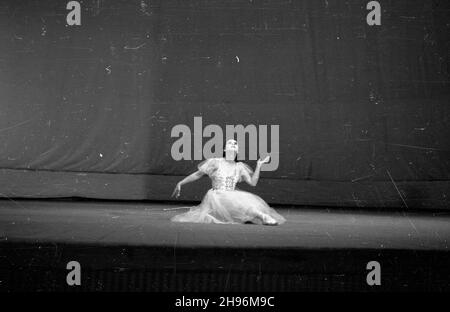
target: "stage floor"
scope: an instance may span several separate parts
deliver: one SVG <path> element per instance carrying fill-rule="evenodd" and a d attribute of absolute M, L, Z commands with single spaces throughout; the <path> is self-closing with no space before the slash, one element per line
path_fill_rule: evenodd
<path fill-rule="evenodd" d="M 448 250 L 450 238 L 450 216 L 448 212 L 423 213 L 403 212 L 342 210 L 318 208 L 276 208 L 286 218 L 287 222 L 280 226 L 204 224 L 174 223 L 169 220 L 171 216 L 187 210 L 163 210 L 176 208 L 183 205 L 169 205 L 162 203 L 77 201 L 55 200 L 50 201 L 36 200 L 10 200 L 0 200 L 0 242 L 11 242 L 50 243 L 55 242 L 85 244 L 177 247 L 289 248 L 326 249 L 365 249 Z"/>
<path fill-rule="evenodd" d="M 0 291 L 133 291 L 168 292 L 214 291 L 218 292 L 263 291 L 450 291 L 450 254 L 448 247 L 450 236 L 450 217 L 449 212 L 421 213 L 361 211 L 318 208 L 276 208 L 288 221 L 280 226 L 171 223 L 170 217 L 185 210 L 167 210 L 181 206 L 162 203 L 58 200 L 18 200 L 8 199 L 0 201 Z M 371 287 L 366 283 L 367 263 L 375 260 L 382 265 L 383 287 Z M 82 267 L 82 286 L 74 288 L 66 284 L 67 262 L 78 261 Z"/>

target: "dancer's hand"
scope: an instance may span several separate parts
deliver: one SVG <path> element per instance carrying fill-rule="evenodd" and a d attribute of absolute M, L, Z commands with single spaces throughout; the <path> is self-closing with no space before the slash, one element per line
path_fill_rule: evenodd
<path fill-rule="evenodd" d="M 261 165 L 265 163 L 268 163 L 270 159 L 270 156 L 266 156 L 263 160 L 260 159 L 256 162 L 260 165 Z"/>
<path fill-rule="evenodd" d="M 177 184 L 171 196 L 172 197 L 178 198 L 180 195 L 181 190 L 181 186 L 180 183 L 177 183 Z"/>

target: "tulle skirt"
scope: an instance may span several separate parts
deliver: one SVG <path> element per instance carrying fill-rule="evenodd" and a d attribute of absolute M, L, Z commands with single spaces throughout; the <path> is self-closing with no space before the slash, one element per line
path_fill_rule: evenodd
<path fill-rule="evenodd" d="M 244 223 L 267 224 L 263 221 L 270 220 L 276 220 L 278 224 L 284 223 L 286 219 L 269 206 L 262 198 L 249 192 L 238 190 L 227 191 L 223 190 L 216 190 L 210 189 L 203 199 L 200 205 L 192 207 L 186 212 L 172 217 L 170 221 L 177 222 L 210 223 L 232 224 L 235 223 Z"/>

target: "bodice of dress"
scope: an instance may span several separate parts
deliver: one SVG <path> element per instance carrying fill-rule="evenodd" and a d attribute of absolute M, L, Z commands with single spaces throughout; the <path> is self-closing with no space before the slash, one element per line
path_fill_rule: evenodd
<path fill-rule="evenodd" d="M 241 181 L 242 176 L 245 174 L 252 175 L 253 173 L 252 169 L 247 165 L 241 162 L 228 162 L 223 158 L 211 158 L 201 162 L 198 166 L 198 170 L 203 173 L 207 175 L 211 178 L 212 182 L 212 190 L 225 190 L 229 191 L 235 190 L 236 184 Z"/>
<path fill-rule="evenodd" d="M 212 188 L 215 190 L 223 190 L 230 191 L 235 190 L 235 187 L 239 179 L 238 172 L 238 168 L 237 164 L 229 164 L 225 162 L 219 162 L 217 169 L 214 174 L 210 176 L 212 181 Z"/>

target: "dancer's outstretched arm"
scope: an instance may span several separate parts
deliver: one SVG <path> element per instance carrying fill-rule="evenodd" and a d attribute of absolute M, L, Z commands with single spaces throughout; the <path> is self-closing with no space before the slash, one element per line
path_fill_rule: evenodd
<path fill-rule="evenodd" d="M 180 196 L 181 188 L 182 185 L 195 181 L 201 178 L 204 174 L 204 173 L 198 170 L 198 171 L 195 172 L 184 178 L 184 179 L 177 183 L 177 184 L 171 196 L 177 198 Z"/>
<path fill-rule="evenodd" d="M 270 158 L 270 156 L 268 156 L 263 160 L 259 159 L 257 162 L 256 168 L 252 176 L 247 172 L 245 170 L 242 174 L 245 181 L 245 182 L 252 186 L 256 186 L 258 182 L 261 168 L 262 164 L 269 162 Z"/>

